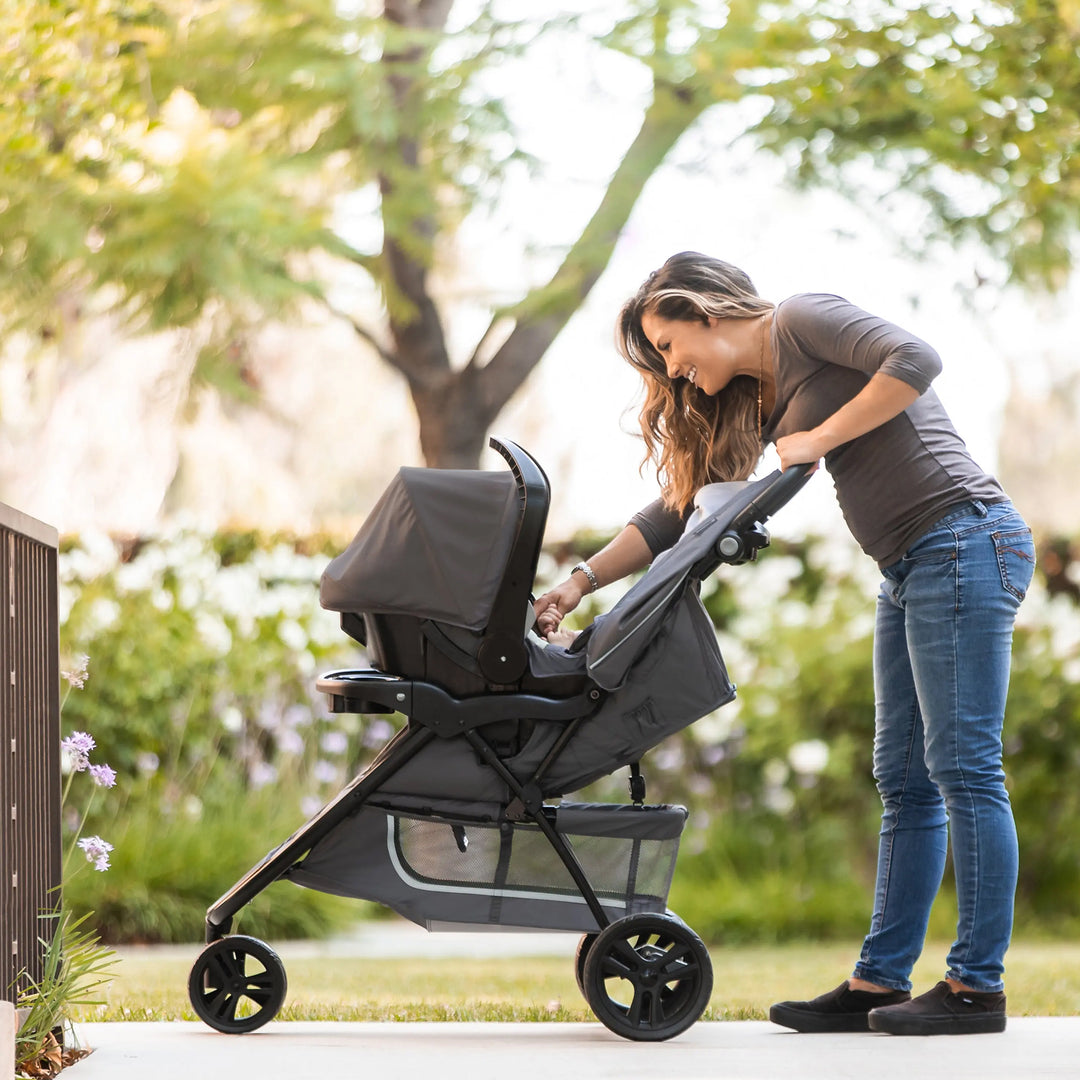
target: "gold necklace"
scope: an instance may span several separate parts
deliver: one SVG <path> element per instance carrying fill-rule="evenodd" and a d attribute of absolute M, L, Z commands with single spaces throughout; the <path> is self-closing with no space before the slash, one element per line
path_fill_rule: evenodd
<path fill-rule="evenodd" d="M 762 329 L 760 337 L 759 360 L 759 374 L 757 394 L 757 430 L 759 445 L 763 450 L 762 434 L 763 422 L 763 387 L 764 365 L 765 335 L 765 316 L 762 316 Z"/>

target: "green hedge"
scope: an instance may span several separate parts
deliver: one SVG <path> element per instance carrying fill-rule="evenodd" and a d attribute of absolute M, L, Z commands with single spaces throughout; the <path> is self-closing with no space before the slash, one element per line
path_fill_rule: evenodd
<path fill-rule="evenodd" d="M 357 650 L 317 601 L 317 580 L 334 545 L 233 533 L 212 537 L 180 533 L 123 547 L 93 536 L 68 544 L 61 556 L 64 655 L 89 654 L 89 681 L 65 700 L 64 731 L 89 731 L 99 743 L 93 757 L 118 770 L 117 787 L 97 794 L 84 830 L 113 842 L 112 869 L 98 874 L 85 863 L 66 888 L 75 910 L 94 910 L 108 940 L 197 940 L 206 906 L 340 787 L 392 731 L 385 718 L 331 717 L 313 687 L 317 671 L 357 661 Z M 670 905 L 712 941 L 861 935 L 869 916 L 880 805 L 871 776 L 873 721 L 871 642 L 876 572 L 866 558 L 844 546 L 815 540 L 774 545 L 757 564 L 722 570 L 703 590 L 739 695 L 738 700 L 652 751 L 644 762 L 652 800 L 681 801 L 691 809 Z M 1052 596 L 1037 580 L 1020 614 L 1006 732 L 1007 769 L 1022 845 L 1018 924 L 1027 932 L 1063 933 L 1080 926 L 1080 669 L 1080 610 L 1067 590 Z M 268 937 L 330 932 L 363 908 L 283 884 L 268 891 L 250 917 Z M 88 776 L 72 783 L 69 836 L 91 791 Z M 625 799 L 625 772 L 597 784 L 586 797 Z M 932 928 L 947 936 L 956 917 L 946 889 Z M 546 576 L 554 579 L 579 552 L 570 544 L 545 563 Z M 614 597 L 608 589 L 578 616 L 581 622 Z"/>

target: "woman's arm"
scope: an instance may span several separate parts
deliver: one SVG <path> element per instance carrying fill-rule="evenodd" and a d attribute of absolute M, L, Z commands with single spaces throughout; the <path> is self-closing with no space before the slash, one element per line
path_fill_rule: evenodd
<path fill-rule="evenodd" d="M 882 372 L 877 372 L 859 393 L 819 425 L 809 431 L 793 433 L 777 440 L 776 446 L 783 470 L 795 464 L 815 462 L 837 447 L 873 430 L 899 415 L 919 398 L 920 391 L 905 381 Z"/>
<path fill-rule="evenodd" d="M 651 562 L 653 554 L 643 535 L 634 524 L 625 527 L 612 541 L 587 561 L 597 581 L 598 589 L 645 567 Z M 569 578 L 537 599 L 534 603 L 540 633 L 545 636 L 555 631 L 564 617 L 578 606 L 582 598 L 591 591 L 591 583 L 582 571 L 571 572 Z"/>

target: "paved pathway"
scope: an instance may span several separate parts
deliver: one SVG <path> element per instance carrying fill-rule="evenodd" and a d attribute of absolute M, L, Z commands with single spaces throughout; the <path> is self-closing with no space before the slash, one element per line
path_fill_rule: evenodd
<path fill-rule="evenodd" d="M 947 1038 L 901 1038 L 884 1035 L 795 1035 L 764 1022 L 700 1022 L 676 1040 L 658 1044 L 629 1043 L 596 1024 L 414 1023 L 273 1023 L 249 1036 L 223 1036 L 195 1023 L 82 1024 L 77 1027 L 84 1043 L 96 1051 L 69 1071 L 71 1080 L 299 1080 L 347 1077 L 381 1080 L 651 1080 L 941 1080 L 971 1077 L 987 1080 L 1076 1080 L 1080 1075 L 1080 1018 L 1015 1018 L 1004 1034 Z"/>
<path fill-rule="evenodd" d="M 613 1035 L 598 1023 L 273 1023 L 248 1036 L 224 1036 L 199 1023 L 80 1023 L 75 1033 L 93 1053 L 62 1076 L 76 1080 L 334 1080 L 355 1077 L 364 1080 L 724 1080 L 951 1080 L 968 1076 L 984 1080 L 1080 1080 L 1080 1018 L 1011 1018 L 1005 1034 L 954 1038 L 900 1038 L 883 1035 L 796 1035 L 765 1022 L 699 1022 L 678 1038 L 661 1044 L 631 1043 Z M 431 934 L 407 921 L 362 923 L 347 935 L 325 942 L 276 943 L 283 960 L 301 956 L 478 956 L 573 955 L 578 935 L 526 933 Z M 195 958 L 199 945 L 156 948 Z M 137 954 L 145 950 L 121 949 L 122 953 Z"/>

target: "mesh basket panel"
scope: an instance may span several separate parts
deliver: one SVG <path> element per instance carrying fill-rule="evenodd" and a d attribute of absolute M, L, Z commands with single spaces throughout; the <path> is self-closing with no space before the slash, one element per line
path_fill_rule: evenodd
<path fill-rule="evenodd" d="M 495 880 L 500 852 L 500 833 L 497 827 L 466 825 L 453 826 L 443 823 L 398 817 L 396 821 L 398 842 L 403 860 L 416 876 L 427 881 L 451 884 L 491 884 Z M 466 842 L 463 852 L 458 837 L 463 837 Z"/>
<path fill-rule="evenodd" d="M 409 872 L 427 883 L 451 886 L 471 885 L 534 891 L 539 894 L 579 895 L 579 890 L 562 861 L 538 827 L 524 824 L 503 827 L 473 824 L 460 825 L 398 817 L 396 821 L 396 835 L 401 858 Z M 628 900 L 641 895 L 665 899 L 670 885 L 678 839 L 661 840 L 569 835 L 565 836 L 593 888 L 599 896 Z"/>

